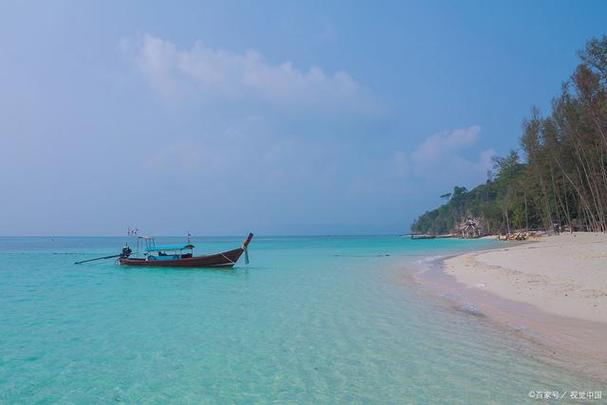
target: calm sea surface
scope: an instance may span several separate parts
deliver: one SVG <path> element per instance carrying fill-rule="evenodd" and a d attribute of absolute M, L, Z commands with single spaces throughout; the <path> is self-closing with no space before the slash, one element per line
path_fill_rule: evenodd
<path fill-rule="evenodd" d="M 521 341 L 478 317 L 456 311 L 429 298 L 414 285 L 405 281 L 403 263 L 464 250 L 489 247 L 496 242 L 448 240 L 413 241 L 398 237 L 257 237 L 250 246 L 251 264 L 228 270 L 137 269 L 117 266 L 113 260 L 74 266 L 76 260 L 117 253 L 127 238 L 5 238 L 0 238 L 0 403 L 227 403 L 263 403 L 267 402 L 332 403 L 356 402 L 373 403 L 525 403 L 529 390 L 585 389 L 583 381 L 540 362 L 521 346 Z M 242 238 L 194 238 L 198 254 L 239 246 Z M 183 238 L 158 238 L 158 242 L 179 243 Z"/>

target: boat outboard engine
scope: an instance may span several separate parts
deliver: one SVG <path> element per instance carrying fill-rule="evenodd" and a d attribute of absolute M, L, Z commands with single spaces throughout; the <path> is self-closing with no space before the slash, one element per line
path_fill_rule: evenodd
<path fill-rule="evenodd" d="M 131 255 L 132 251 L 128 244 L 124 244 L 126 245 L 122 248 L 121 258 L 127 258 Z"/>

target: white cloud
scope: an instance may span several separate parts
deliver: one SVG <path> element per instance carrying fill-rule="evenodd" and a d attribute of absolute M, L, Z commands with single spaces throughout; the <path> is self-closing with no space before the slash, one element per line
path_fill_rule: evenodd
<path fill-rule="evenodd" d="M 410 154 L 411 173 L 416 177 L 430 181 L 438 187 L 451 187 L 455 185 L 475 185 L 486 180 L 487 171 L 491 169 L 493 164 L 492 159 L 495 154 L 494 149 L 486 149 L 478 152 L 477 158 L 469 158 L 464 155 L 470 155 L 470 150 L 475 148 L 478 141 L 481 129 L 478 125 L 464 128 L 442 132 L 429 136 Z"/>
<path fill-rule="evenodd" d="M 477 141 L 480 130 L 480 126 L 470 126 L 470 127 L 449 131 L 445 131 L 428 137 L 424 142 L 420 144 L 412 154 L 412 158 L 418 163 L 428 160 L 434 161 L 438 159 L 442 159 L 446 155 L 451 155 L 455 152 L 472 145 Z"/>
<path fill-rule="evenodd" d="M 148 34 L 144 34 L 134 39 L 123 40 L 120 47 L 134 62 L 136 67 L 147 79 L 152 87 L 163 94 L 169 96 L 182 95 L 194 89 L 196 94 L 237 101 L 248 100 L 261 101 L 281 106 L 288 105 L 303 106 L 307 108 L 364 111 L 373 110 L 376 106 L 362 86 L 345 71 L 340 71 L 330 74 L 315 65 L 307 70 L 298 69 L 290 62 L 275 64 L 268 62 L 261 54 L 254 50 L 248 50 L 242 53 L 208 47 L 201 42 L 196 42 L 190 49 L 180 50 L 174 43 Z"/>

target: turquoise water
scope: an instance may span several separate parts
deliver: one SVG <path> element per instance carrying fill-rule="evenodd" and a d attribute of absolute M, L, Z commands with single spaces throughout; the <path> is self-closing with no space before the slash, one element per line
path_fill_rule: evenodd
<path fill-rule="evenodd" d="M 582 389 L 585 383 L 532 357 L 519 339 L 501 331 L 483 319 L 439 305 L 403 279 L 403 263 L 417 261 L 425 257 L 490 246 L 494 242 L 447 240 L 414 241 L 397 237 L 307 237 L 255 238 L 251 246 L 251 264 L 230 270 L 137 269 L 121 267 L 110 261 L 73 266 L 73 261 L 118 252 L 126 238 L 39 238 L 0 238 L 0 403 L 263 403 L 267 402 L 330 403 L 358 402 L 369 403 L 518 403 L 526 401 L 529 390 Z M 194 238 L 198 253 L 239 246 L 241 238 Z M 182 239 L 159 238 L 159 242 L 176 243 Z"/>

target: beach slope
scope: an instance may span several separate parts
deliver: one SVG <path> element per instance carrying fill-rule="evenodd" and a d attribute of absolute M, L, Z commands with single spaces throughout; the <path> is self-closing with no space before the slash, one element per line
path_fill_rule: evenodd
<path fill-rule="evenodd" d="M 561 316 L 596 322 L 607 322 L 607 234 L 575 233 L 541 238 L 537 242 L 512 245 L 505 244 L 505 248 L 453 257 L 445 261 L 445 272 L 453 276 L 466 286 L 484 290 L 507 299 L 532 305 L 548 313 Z"/>
<path fill-rule="evenodd" d="M 504 247 L 487 251 L 465 254 L 445 260 L 443 268 L 445 273 L 457 279 L 456 288 L 481 313 L 543 346 L 546 359 L 576 370 L 581 374 L 607 381 L 607 234 L 576 233 L 544 237 L 535 242 L 504 242 Z"/>

